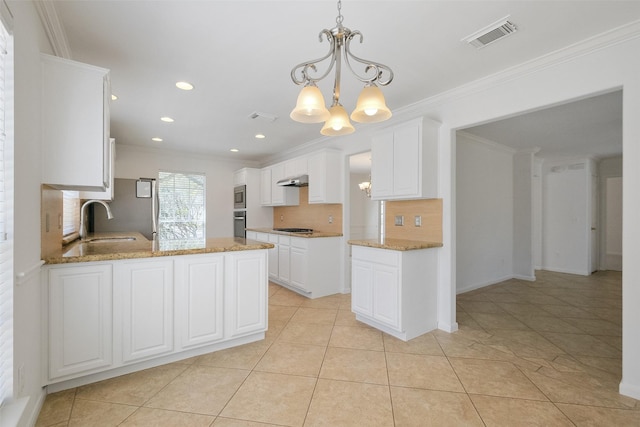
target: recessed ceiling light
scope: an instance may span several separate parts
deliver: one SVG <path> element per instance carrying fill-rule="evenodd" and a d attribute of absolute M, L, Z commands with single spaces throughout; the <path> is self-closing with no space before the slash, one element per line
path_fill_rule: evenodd
<path fill-rule="evenodd" d="M 162 142 L 163 140 L 163 139 L 158 137 L 155 137 L 151 138 L 152 141 L 157 142 Z"/>
<path fill-rule="evenodd" d="M 193 85 L 187 82 L 183 81 L 180 81 L 176 83 L 176 87 L 183 90 L 188 91 L 193 89 L 194 87 Z"/>
<path fill-rule="evenodd" d="M 231 152 L 239 152 L 239 150 L 235 148 L 230 149 Z"/>
<path fill-rule="evenodd" d="M 118 99 L 118 97 L 116 95 L 112 94 L 111 95 L 111 100 L 114 101 Z"/>
<path fill-rule="evenodd" d="M 166 117 L 161 117 L 161 120 L 164 122 L 170 123 L 174 122 L 174 119 L 170 118 L 172 117 L 168 117 L 164 116 Z"/>
<path fill-rule="evenodd" d="M 263 139 L 267 137 L 263 134 L 256 134 L 255 137 L 257 139 Z"/>

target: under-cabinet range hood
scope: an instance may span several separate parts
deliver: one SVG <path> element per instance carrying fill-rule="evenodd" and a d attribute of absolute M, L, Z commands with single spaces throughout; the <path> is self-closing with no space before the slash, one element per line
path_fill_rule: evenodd
<path fill-rule="evenodd" d="M 277 185 L 281 186 L 298 187 L 308 186 L 309 181 L 308 179 L 308 175 L 299 175 L 301 176 L 290 177 L 282 179 L 277 181 Z"/>

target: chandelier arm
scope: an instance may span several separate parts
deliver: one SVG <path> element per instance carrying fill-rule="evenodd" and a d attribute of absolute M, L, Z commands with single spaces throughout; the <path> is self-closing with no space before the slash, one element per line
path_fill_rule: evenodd
<path fill-rule="evenodd" d="M 324 41 L 322 35 L 325 35 L 330 44 L 328 53 L 323 57 L 313 60 L 304 62 L 297 65 L 291 70 L 291 78 L 296 85 L 301 85 L 310 82 L 315 83 L 325 78 L 333 68 L 335 61 L 334 51 L 336 42 L 334 37 L 330 31 L 325 29 L 320 32 L 319 37 L 320 42 Z M 326 71 L 320 77 L 312 77 L 310 74 L 310 70 L 317 71 L 316 65 L 330 57 L 332 58 Z M 297 77 L 299 73 L 300 78 Z"/>
<path fill-rule="evenodd" d="M 351 40 L 356 36 L 360 36 L 360 44 L 363 40 L 363 35 L 357 30 L 352 32 L 345 40 L 345 61 L 347 65 L 356 78 L 362 82 L 368 84 L 378 83 L 379 85 L 384 86 L 388 85 L 393 79 L 394 75 L 392 69 L 383 64 L 361 58 L 355 55 L 351 52 L 350 45 Z M 351 64 L 350 57 L 361 64 L 365 65 L 365 74 L 372 70 L 376 71 L 373 77 L 362 76 L 356 72 Z M 382 78 L 385 71 L 388 75 L 388 78 L 384 79 Z"/>

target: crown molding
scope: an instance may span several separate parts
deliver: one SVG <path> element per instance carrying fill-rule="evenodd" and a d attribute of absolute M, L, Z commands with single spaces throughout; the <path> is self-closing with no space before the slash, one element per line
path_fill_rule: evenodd
<path fill-rule="evenodd" d="M 640 37 L 640 19 L 586 39 L 531 60 L 506 69 L 491 75 L 462 85 L 450 90 L 446 91 L 404 107 L 399 108 L 394 111 L 394 116 L 400 118 L 401 115 L 405 120 L 417 116 L 444 104 L 503 84 L 530 74 L 536 73 L 541 71 L 609 47 L 629 41 Z"/>
<path fill-rule="evenodd" d="M 49 0 L 36 0 L 34 2 L 45 31 L 55 55 L 67 59 L 71 59 L 71 52 L 66 35 L 65 31 L 60 21 L 53 1 Z"/>
<path fill-rule="evenodd" d="M 457 131 L 456 133 L 463 136 L 472 141 L 483 145 L 486 147 L 495 151 L 502 152 L 513 155 L 520 151 L 519 150 L 496 142 L 464 131 Z"/>

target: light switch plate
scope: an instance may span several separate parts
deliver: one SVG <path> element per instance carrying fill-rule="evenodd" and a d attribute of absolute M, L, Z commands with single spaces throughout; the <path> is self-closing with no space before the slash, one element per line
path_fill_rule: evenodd
<path fill-rule="evenodd" d="M 416 228 L 417 227 L 421 227 L 421 217 L 420 215 L 416 215 L 414 218 Z"/>
<path fill-rule="evenodd" d="M 395 218 L 395 226 L 403 226 L 404 224 L 404 216 L 402 215 L 396 215 Z"/>

